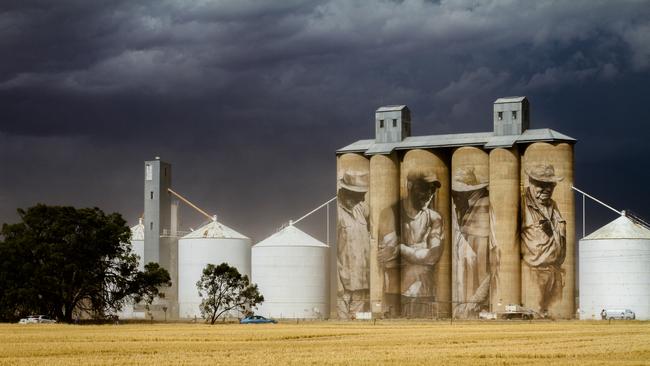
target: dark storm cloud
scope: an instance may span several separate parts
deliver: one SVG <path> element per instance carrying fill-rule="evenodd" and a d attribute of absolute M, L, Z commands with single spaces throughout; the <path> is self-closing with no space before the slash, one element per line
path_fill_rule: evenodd
<path fill-rule="evenodd" d="M 382 104 L 407 103 L 414 113 L 414 134 L 483 131 L 491 130 L 491 102 L 499 96 L 522 94 L 531 98 L 533 127 L 550 127 L 581 140 L 577 148 L 577 184 L 650 216 L 650 210 L 633 197 L 643 194 L 641 185 L 632 184 L 627 195 L 611 188 L 619 182 L 599 171 L 615 165 L 631 182 L 649 176 L 642 166 L 650 112 L 647 107 L 650 58 L 650 8 L 645 1 L 521 1 L 356 1 L 324 1 L 5 1 L 0 7 L 0 46 L 4 56 L 0 61 L 0 164 L 0 221 L 14 221 L 14 207 L 33 205 L 36 201 L 92 205 L 122 212 L 132 221 L 141 211 L 141 162 L 158 154 L 174 164 L 174 185 L 239 229 L 259 239 L 279 223 L 334 195 L 334 150 L 361 138 L 372 138 L 373 109 Z"/>

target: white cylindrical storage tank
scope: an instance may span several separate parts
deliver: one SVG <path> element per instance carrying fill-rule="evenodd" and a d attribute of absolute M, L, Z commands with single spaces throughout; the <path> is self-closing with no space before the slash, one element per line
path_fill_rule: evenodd
<path fill-rule="evenodd" d="M 636 314 L 636 319 L 643 320 L 650 320 L 650 229 L 630 218 L 623 215 L 600 229 L 580 240 L 579 249 L 579 287 L 580 319 L 601 319 L 601 310 L 630 309 Z"/>
<path fill-rule="evenodd" d="M 178 244 L 178 284 L 179 318 L 201 318 L 199 306 L 202 300 L 198 293 L 196 285 L 200 278 L 203 270 L 207 264 L 218 265 L 225 262 L 232 266 L 236 267 L 241 274 L 246 275 L 250 278 L 251 239 L 216 221 L 211 222 L 181 238 Z"/>
<path fill-rule="evenodd" d="M 144 271 L 144 229 L 143 220 L 141 217 L 138 224 L 133 226 L 130 228 L 131 232 L 130 241 L 132 247 L 131 251 L 138 256 L 138 271 Z M 145 314 L 144 307 L 141 305 L 131 303 L 133 302 L 128 302 L 123 307 L 121 311 L 117 313 L 118 317 L 121 319 L 145 319 Z"/>
<path fill-rule="evenodd" d="M 138 268 L 140 271 L 144 271 L 144 231 L 143 218 L 139 218 L 139 223 L 131 228 L 131 238 L 132 252 L 136 254 L 139 258 L 138 263 Z"/>
<path fill-rule="evenodd" d="M 327 318 L 329 314 L 329 267 L 328 262 L 329 247 L 294 226 L 290 225 L 252 247 L 252 279 L 257 285 L 265 300 L 258 308 L 257 313 L 274 318 L 307 318 L 312 319 Z"/>

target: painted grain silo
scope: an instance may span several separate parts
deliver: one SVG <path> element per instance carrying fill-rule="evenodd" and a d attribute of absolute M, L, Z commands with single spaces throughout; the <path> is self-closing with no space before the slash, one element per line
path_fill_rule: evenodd
<path fill-rule="evenodd" d="M 199 307 L 201 301 L 195 284 L 200 278 L 204 267 L 208 264 L 218 265 L 225 262 L 237 268 L 241 274 L 247 275 L 250 279 L 251 257 L 251 239 L 214 220 L 184 236 L 178 241 L 178 290 L 179 318 L 201 318 Z"/>
<path fill-rule="evenodd" d="M 521 244 L 522 252 L 522 288 L 521 293 L 523 305 L 535 311 L 543 317 L 566 319 L 574 317 L 576 311 L 575 298 L 575 197 L 571 187 L 573 186 L 573 145 L 566 143 L 537 142 L 528 146 L 524 153 L 521 166 L 522 200 Z"/>
<path fill-rule="evenodd" d="M 491 296 L 492 311 L 501 312 L 505 310 L 505 306 L 509 304 L 521 304 L 521 255 L 519 231 L 520 201 L 520 157 L 517 147 L 507 149 L 499 148 L 491 150 L 489 156 L 490 162 L 489 195 L 491 212 L 490 221 L 490 227 L 493 238 L 494 253 L 498 262 L 492 264 L 495 283 Z"/>
<path fill-rule="evenodd" d="M 400 264 L 398 256 L 394 255 L 390 258 L 379 257 L 387 250 L 399 247 L 400 217 L 399 212 L 400 192 L 399 183 L 400 173 L 398 155 L 394 153 L 387 155 L 373 155 L 370 161 L 370 185 L 369 198 L 371 210 L 370 215 L 371 240 L 370 263 L 370 282 L 383 284 L 371 288 L 370 298 L 372 311 L 374 315 L 378 313 L 391 318 L 399 317 L 401 313 Z"/>
<path fill-rule="evenodd" d="M 414 149 L 405 153 L 401 167 L 401 217 L 400 254 L 402 309 L 402 316 L 409 318 L 429 318 L 442 315 L 447 317 L 451 311 L 451 257 L 450 234 L 450 157 L 443 151 Z"/>
<path fill-rule="evenodd" d="M 369 189 L 369 159 L 362 154 L 354 153 L 347 153 L 337 157 L 337 236 L 336 257 L 331 259 L 332 270 L 336 275 L 332 282 L 331 292 L 336 300 L 335 306 L 336 312 L 335 316 L 341 319 L 350 319 L 355 317 L 357 312 L 370 312 L 370 238 L 368 193 Z"/>
<path fill-rule="evenodd" d="M 452 273 L 452 298 L 455 305 L 453 316 L 462 319 L 478 318 L 480 311 L 490 311 L 490 290 L 493 284 L 492 268 L 489 261 L 498 255 L 491 244 L 489 180 L 489 156 L 487 151 L 476 147 L 461 147 L 453 151 L 451 169 L 451 195 L 452 207 L 451 211 L 452 233 L 451 237 Z"/>
<path fill-rule="evenodd" d="M 650 321 L 650 228 L 632 216 L 628 217 L 625 214 L 580 240 L 579 249 L 579 267 L 580 319 L 601 319 L 601 310 L 630 309 L 636 314 L 636 319 Z"/>
<path fill-rule="evenodd" d="M 357 228 L 356 236 L 345 235 L 338 238 L 338 280 L 348 281 L 350 273 L 366 273 L 365 264 L 362 272 L 348 271 L 350 261 L 366 257 L 341 257 L 345 247 L 366 248 L 367 238 L 361 232 L 367 221 L 361 212 L 370 211 L 370 267 L 369 292 L 338 291 L 338 305 L 347 306 L 347 311 L 372 311 L 374 317 L 442 317 L 475 318 L 481 311 L 500 312 L 509 304 L 523 304 L 541 317 L 570 318 L 575 314 L 575 291 L 573 283 L 575 276 L 575 210 L 573 192 L 573 146 L 577 140 L 550 129 L 530 129 L 530 105 L 526 97 L 497 98 L 493 106 L 493 131 L 487 132 L 418 136 L 411 136 L 411 111 L 404 105 L 392 105 L 378 108 L 375 113 L 375 138 L 357 141 L 337 151 L 339 189 L 345 164 L 370 165 L 369 208 L 358 207 L 356 217 L 339 210 L 339 228 Z M 543 200 L 527 193 L 539 186 L 544 186 Z M 550 254 L 537 256 L 534 248 L 539 244 L 548 247 Z M 394 188 L 397 169 L 399 173 L 400 198 L 398 203 Z M 370 299 L 372 307 L 359 300 Z M 544 215 L 552 207 L 553 214 Z M 549 293 L 541 294 L 549 286 Z"/>
<path fill-rule="evenodd" d="M 329 247 L 291 224 L 278 232 L 253 246 L 251 259 L 252 281 L 257 284 L 260 292 L 264 297 L 264 301 L 257 309 L 256 313 L 275 318 L 308 319 L 320 319 L 329 317 Z"/>

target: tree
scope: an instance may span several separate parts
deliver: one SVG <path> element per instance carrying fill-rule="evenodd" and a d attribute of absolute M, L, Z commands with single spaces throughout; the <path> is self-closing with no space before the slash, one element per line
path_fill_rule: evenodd
<path fill-rule="evenodd" d="M 74 311 L 84 310 L 100 317 L 120 310 L 127 301 L 142 299 L 151 300 L 158 295 L 158 286 L 170 284 L 169 272 L 155 264 L 148 264 L 143 273 L 137 270 L 138 257 L 131 251 L 129 227 L 120 215 L 116 213 L 107 215 L 98 208 L 77 209 L 73 207 L 49 206 L 40 204 L 25 210 L 17 209 L 22 222 L 15 224 L 4 224 L 0 233 L 0 286 L 0 318 L 10 320 L 32 313 L 46 314 L 66 322 L 71 322 Z"/>
<path fill-rule="evenodd" d="M 240 274 L 237 268 L 229 266 L 226 262 L 216 266 L 213 264 L 208 264 L 203 270 L 202 276 L 196 284 L 199 294 L 202 299 L 200 306 L 202 317 L 212 324 L 220 317 L 230 311 L 236 309 L 243 312 L 254 307 L 264 301 L 264 297 L 259 292 L 256 284 L 250 284 L 248 276 Z"/>

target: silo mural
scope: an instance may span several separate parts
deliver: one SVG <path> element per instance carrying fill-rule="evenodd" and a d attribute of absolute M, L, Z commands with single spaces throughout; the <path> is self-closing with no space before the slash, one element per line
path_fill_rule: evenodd
<path fill-rule="evenodd" d="M 495 284 L 493 279 L 496 275 L 498 267 L 498 251 L 495 245 L 490 225 L 490 217 L 491 213 L 488 187 L 489 165 L 489 158 L 487 152 L 474 147 L 461 147 L 455 151 L 452 157 L 452 179 L 451 183 L 452 201 L 452 280 L 453 316 L 460 319 L 477 318 L 481 311 L 489 311 L 490 295 Z"/>
<path fill-rule="evenodd" d="M 523 191 L 522 198 L 521 246 L 522 256 L 522 300 L 525 306 L 532 308 L 544 317 L 571 318 L 574 312 L 574 250 L 575 240 L 574 235 L 566 235 L 575 231 L 574 209 L 574 197 L 571 191 L 573 180 L 573 154 L 571 144 L 562 144 L 534 143 L 527 148 L 524 156 L 522 180 Z"/>
<path fill-rule="evenodd" d="M 521 255 L 519 233 L 520 181 L 519 154 L 518 149 L 515 147 L 510 149 L 498 148 L 491 151 L 489 155 L 490 175 L 489 181 L 490 199 L 490 205 L 492 212 L 490 225 L 494 235 L 495 246 L 498 250 L 499 267 L 495 277 L 496 281 L 495 288 L 491 295 L 492 311 L 504 311 L 505 306 L 509 304 L 521 304 Z"/>
<path fill-rule="evenodd" d="M 420 136 L 411 136 L 411 112 L 404 104 L 379 107 L 375 114 L 375 139 L 360 140 L 338 150 L 339 226 L 338 274 L 339 318 L 349 319 L 358 311 L 371 311 L 374 317 L 444 318 L 452 316 L 460 319 L 507 317 L 506 305 L 520 305 L 536 312 L 537 316 L 566 319 L 574 317 L 575 241 L 575 207 L 573 191 L 573 148 L 575 139 L 547 128 L 530 129 L 530 106 L 526 97 L 505 97 L 494 101 L 493 130 L 489 132 Z M 369 189 L 364 183 L 369 175 Z"/>
<path fill-rule="evenodd" d="M 393 153 L 389 155 L 374 155 L 370 161 L 370 189 L 371 225 L 371 299 L 373 313 L 379 313 L 385 317 L 396 317 L 400 316 L 401 293 L 400 288 L 400 271 L 399 248 L 400 228 L 399 211 L 400 191 L 399 184 L 400 172 L 397 154 Z"/>
<path fill-rule="evenodd" d="M 406 153 L 401 168 L 401 233 L 399 251 L 401 267 L 401 315 L 405 317 L 419 318 L 438 316 L 442 313 L 449 314 L 451 297 L 450 284 L 449 209 L 449 165 L 445 156 L 439 152 L 416 149 Z M 385 254 L 382 259 L 390 257 Z"/>
<path fill-rule="evenodd" d="M 370 312 L 370 257 L 369 206 L 367 200 L 367 195 L 369 188 L 369 160 L 362 155 L 358 154 L 344 154 L 338 158 L 337 173 L 338 177 L 337 192 L 337 286 L 337 315 L 339 319 L 352 319 L 357 312 Z"/>

